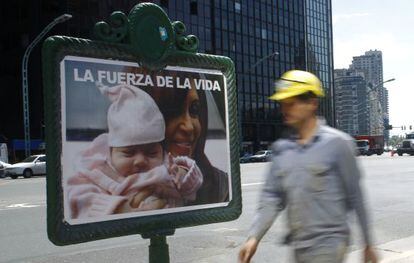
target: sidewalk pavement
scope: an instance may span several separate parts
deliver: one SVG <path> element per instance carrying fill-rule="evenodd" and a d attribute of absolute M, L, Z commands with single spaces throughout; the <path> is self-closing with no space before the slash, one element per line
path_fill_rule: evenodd
<path fill-rule="evenodd" d="M 375 247 L 378 254 L 380 263 L 414 263 L 414 236 L 390 242 L 376 246 Z M 355 263 L 362 262 L 362 256 L 363 250 L 357 250 L 347 254 L 349 255 L 347 257 L 346 263 Z"/>

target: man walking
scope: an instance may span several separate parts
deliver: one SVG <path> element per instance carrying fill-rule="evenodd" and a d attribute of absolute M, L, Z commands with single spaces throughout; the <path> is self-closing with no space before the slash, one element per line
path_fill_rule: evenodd
<path fill-rule="evenodd" d="M 308 72 L 297 70 L 285 72 L 276 83 L 276 93 L 269 98 L 280 102 L 281 108 L 285 123 L 294 131 L 288 138 L 276 141 L 272 146 L 274 156 L 261 195 L 257 212 L 250 230 L 248 239 L 241 248 L 239 255 L 239 262 L 249 262 L 256 250 L 259 242 L 275 220 L 279 212 L 286 208 L 290 232 L 285 241 L 293 246 L 295 261 L 299 263 L 330 263 L 343 262 L 349 239 L 349 228 L 346 221 L 348 212 L 353 209 L 356 213 L 362 230 L 365 244 L 364 262 L 377 262 L 376 256 L 371 246 L 366 213 L 359 183 L 360 173 L 356 163 L 353 139 L 344 133 L 325 125 L 323 121 L 317 118 L 318 98 L 325 96 L 320 81 L 315 75 Z"/>

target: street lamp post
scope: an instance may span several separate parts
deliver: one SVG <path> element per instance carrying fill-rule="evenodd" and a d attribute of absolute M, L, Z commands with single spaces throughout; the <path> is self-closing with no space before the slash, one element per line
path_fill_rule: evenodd
<path fill-rule="evenodd" d="M 373 87 L 368 87 L 371 89 L 367 92 L 369 93 L 373 91 L 377 90 L 377 88 L 386 83 L 391 82 L 397 80 L 394 78 L 390 78 L 392 79 L 389 79 L 385 81 L 383 81 Z M 372 85 L 370 82 L 369 85 Z"/>
<path fill-rule="evenodd" d="M 30 129 L 29 108 L 28 79 L 28 75 L 27 70 L 29 57 L 31 52 L 35 46 L 54 26 L 58 24 L 66 21 L 73 17 L 69 14 L 63 14 L 55 19 L 43 29 L 39 35 L 32 41 L 26 49 L 23 57 L 22 66 L 22 79 L 23 101 L 24 128 L 24 135 L 25 155 L 28 156 L 31 154 L 30 143 Z"/>
<path fill-rule="evenodd" d="M 247 73 L 251 72 L 252 70 L 262 62 L 267 59 L 275 56 L 279 55 L 279 53 L 280 52 L 276 51 L 272 53 L 271 53 L 257 61 L 248 71 Z"/>
<path fill-rule="evenodd" d="M 374 109 L 377 109 L 378 107 L 378 111 L 380 114 L 380 118 L 376 119 L 373 120 L 375 120 L 373 123 L 374 127 L 377 127 L 374 129 L 372 129 L 376 135 L 381 133 L 380 122 L 381 124 L 381 118 L 384 126 L 382 107 L 381 103 L 381 99 L 379 97 L 378 91 L 378 87 L 380 87 L 385 83 L 395 81 L 395 78 L 392 78 L 384 81 L 383 81 L 372 87 L 368 87 L 371 89 L 367 92 L 367 95 L 371 95 L 372 92 L 374 92 L 373 99 L 370 99 L 368 102 L 374 102 L 376 99 L 378 104 L 376 108 L 373 103 L 372 104 Z M 371 134 L 371 130 L 370 128 L 370 132 Z M 371 120 L 371 115 L 370 118 Z"/>
<path fill-rule="evenodd" d="M 259 64 L 266 60 L 275 56 L 279 56 L 277 55 L 281 54 L 277 51 L 275 51 L 265 56 L 260 59 L 247 70 L 242 77 L 242 79 L 243 81 L 246 75 L 251 73 Z M 240 147 L 242 148 L 243 137 L 242 136 L 242 128 L 241 119 L 242 121 L 241 112 L 241 108 L 240 103 L 241 105 L 240 99 L 238 102 L 239 108 L 238 112 L 239 118 L 238 116 L 239 124 L 239 139 Z M 243 83 L 242 84 L 243 86 Z"/>

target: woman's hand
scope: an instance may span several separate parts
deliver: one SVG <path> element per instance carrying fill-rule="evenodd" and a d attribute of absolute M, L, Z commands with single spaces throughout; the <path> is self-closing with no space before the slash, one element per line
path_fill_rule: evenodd
<path fill-rule="evenodd" d="M 175 184 L 178 190 L 181 188 L 181 182 L 180 178 L 186 174 L 185 171 L 184 173 L 182 168 L 181 168 L 174 162 L 173 157 L 171 153 L 168 153 L 168 168 L 167 166 L 168 172 L 171 176 L 172 174 L 174 184 Z"/>
<path fill-rule="evenodd" d="M 187 157 L 179 156 L 174 159 L 169 152 L 168 167 L 168 172 L 172 175 L 174 184 L 183 197 L 191 200 L 195 198 L 195 193 L 200 187 L 203 181 L 203 176 L 195 161 Z"/>

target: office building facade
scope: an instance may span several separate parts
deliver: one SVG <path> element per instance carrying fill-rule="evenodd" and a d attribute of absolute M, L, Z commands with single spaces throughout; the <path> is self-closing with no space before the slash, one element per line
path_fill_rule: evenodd
<path fill-rule="evenodd" d="M 319 114 L 325 117 L 330 125 L 335 125 L 333 101 L 333 65 L 331 0 L 265 0 L 261 1 L 247 0 L 191 0 L 187 1 L 175 0 L 158 0 L 153 2 L 161 6 L 172 20 L 182 21 L 187 26 L 187 33 L 196 35 L 199 39 L 199 52 L 228 56 L 235 62 L 237 78 L 239 117 L 242 134 L 242 148 L 250 152 L 268 148 L 271 143 L 280 136 L 283 126 L 278 104 L 267 99 L 274 91 L 274 82 L 283 72 L 293 69 L 309 70 L 321 78 L 327 97 L 321 101 Z M 94 24 L 98 21 L 107 20 L 113 11 L 120 10 L 127 14 L 133 6 L 142 1 L 123 0 L 115 1 L 48 0 L 48 1 L 5 3 L 16 10 L 16 14 L 5 14 L 4 21 L 12 24 L 14 20 L 18 26 L 16 35 L 10 34 L 19 40 L 20 45 L 13 47 L 11 44 L 1 51 L 8 55 L 7 60 L 16 60 L 11 54 L 23 54 L 26 47 L 46 25 L 56 17 L 64 13 L 70 13 L 74 18 L 57 27 L 49 33 L 85 38 L 91 38 Z M 35 114 L 31 114 L 32 138 L 38 138 L 43 136 L 42 130 L 43 126 L 41 68 L 35 65 L 40 65 L 40 44 L 33 52 L 29 69 L 31 104 L 38 110 Z M 21 126 L 17 126 L 12 132 L 4 129 L 0 133 L 6 133 L 9 138 L 23 138 L 23 117 Z M 7 79 L 14 75 L 20 76 L 19 62 L 12 68 L 8 68 L 7 76 L 0 76 Z M 21 108 L 21 94 L 11 91 L 16 99 L 15 105 Z M 21 86 L 20 81 L 16 80 L 11 89 L 19 90 Z M 23 115 L 19 111 L 15 119 Z M 13 17 L 20 18 L 18 23 Z M 34 107 L 29 110 L 34 112 Z"/>
<path fill-rule="evenodd" d="M 325 117 L 330 125 L 334 125 L 333 102 L 333 71 L 331 1 L 308 0 L 248 1 L 192 1 L 194 7 L 189 10 L 197 10 L 197 21 L 183 14 L 178 15 L 174 9 L 178 10 L 182 7 L 176 2 L 170 1 L 168 6 L 164 6 L 172 19 L 181 20 L 193 30 L 190 32 L 200 37 L 201 42 L 206 41 L 205 46 L 201 46 L 200 52 L 229 56 L 235 63 L 237 78 L 239 114 L 240 127 L 242 131 L 242 150 L 249 152 L 268 148 L 271 143 L 280 136 L 283 126 L 278 104 L 267 99 L 274 91 L 273 83 L 283 72 L 293 69 L 309 70 L 319 76 L 323 82 L 327 96 L 322 102 L 319 113 Z M 204 23 L 200 23 L 200 18 L 205 15 Z"/>

